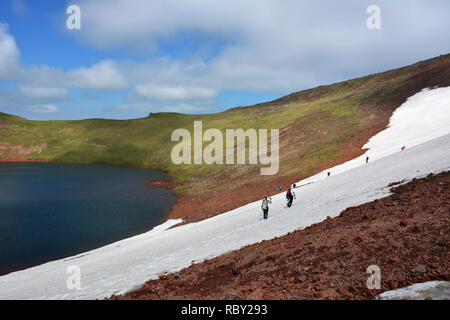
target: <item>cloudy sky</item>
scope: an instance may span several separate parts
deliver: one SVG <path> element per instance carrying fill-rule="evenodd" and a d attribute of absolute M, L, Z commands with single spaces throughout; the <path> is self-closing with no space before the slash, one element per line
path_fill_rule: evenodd
<path fill-rule="evenodd" d="M 450 0 L 341 0 L 317 0 L 313 1 L 289 0 L 86 0 L 73 1 L 51 0 L 40 1 L 22 0 L 1 0 L 0 5 L 0 111 L 19 115 L 33 119 L 79 119 L 95 117 L 123 119 L 145 116 L 150 112 L 166 112 L 202 113 L 220 111 L 234 106 L 245 105 L 271 100 L 292 92 L 392 69 L 450 52 L 449 34 L 450 30 Z M 81 30 L 70 30 L 66 28 L 67 6 L 77 4 L 81 10 Z M 368 29 L 366 22 L 370 15 L 366 12 L 369 5 L 377 5 L 381 10 L 381 29 Z"/>

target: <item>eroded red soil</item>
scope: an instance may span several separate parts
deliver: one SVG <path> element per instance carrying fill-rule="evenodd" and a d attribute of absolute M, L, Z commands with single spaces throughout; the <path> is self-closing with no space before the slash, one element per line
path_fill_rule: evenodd
<path fill-rule="evenodd" d="M 34 152 L 41 153 L 49 144 L 46 142 L 39 146 L 31 146 L 27 147 L 22 144 L 14 145 L 12 146 L 5 143 L 0 142 L 0 162 L 46 162 L 41 160 L 36 160 L 30 159 L 30 154 Z"/>
<path fill-rule="evenodd" d="M 173 274 L 161 276 L 158 280 L 149 281 L 140 289 L 122 296 L 113 296 L 112 299 L 370 299 L 383 291 L 431 280 L 449 280 L 450 212 L 450 171 L 421 179 L 393 188 L 391 196 L 343 211 L 339 217 L 326 220 L 302 230 L 298 230 L 282 237 L 252 245 L 190 267 Z M 381 269 L 381 290 L 369 290 L 365 284 L 369 275 L 365 272 L 370 265 L 378 265 Z"/>

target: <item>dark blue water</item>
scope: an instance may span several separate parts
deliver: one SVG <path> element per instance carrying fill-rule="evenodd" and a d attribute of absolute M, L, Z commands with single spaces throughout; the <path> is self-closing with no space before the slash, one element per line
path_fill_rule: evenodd
<path fill-rule="evenodd" d="M 150 189 L 145 185 L 149 180 L 169 179 L 166 174 L 144 169 L 94 165 L 35 163 L 0 163 L 0 274 L 4 274 L 53 260 L 62 258 L 96 248 L 106 244 L 148 231 L 165 220 L 176 200 L 172 193 L 166 189 Z"/>

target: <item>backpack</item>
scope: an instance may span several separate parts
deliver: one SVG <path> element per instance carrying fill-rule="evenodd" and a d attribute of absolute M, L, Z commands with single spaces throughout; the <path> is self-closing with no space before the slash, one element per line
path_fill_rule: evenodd
<path fill-rule="evenodd" d="M 267 200 L 263 200 L 262 205 L 262 209 L 264 210 L 268 208 L 268 201 Z"/>
<path fill-rule="evenodd" d="M 291 193 L 291 187 L 289 187 L 287 191 L 286 195 L 290 195 Z"/>

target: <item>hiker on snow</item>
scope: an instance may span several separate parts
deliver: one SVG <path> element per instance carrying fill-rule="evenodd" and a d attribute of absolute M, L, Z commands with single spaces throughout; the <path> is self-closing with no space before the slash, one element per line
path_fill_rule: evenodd
<path fill-rule="evenodd" d="M 288 201 L 287 206 L 290 207 L 291 207 L 293 200 L 296 199 L 294 188 L 296 187 L 296 184 L 294 184 L 287 189 L 286 197 Z"/>
<path fill-rule="evenodd" d="M 270 196 L 264 196 L 266 197 L 262 200 L 262 204 L 261 207 L 263 211 L 263 218 L 265 221 L 268 217 L 269 204 L 272 204 L 272 200 Z"/>

